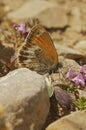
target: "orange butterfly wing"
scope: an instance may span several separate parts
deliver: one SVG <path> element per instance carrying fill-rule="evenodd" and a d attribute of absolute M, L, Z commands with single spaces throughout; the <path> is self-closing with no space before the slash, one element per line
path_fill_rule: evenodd
<path fill-rule="evenodd" d="M 51 60 L 52 58 L 53 62 L 58 63 L 58 56 L 55 48 L 52 40 L 48 32 L 40 25 L 33 27 L 32 32 L 33 34 L 34 32 L 34 34 L 30 36 L 30 33 L 29 36 L 27 36 L 26 40 L 28 44 L 28 40 L 29 41 L 32 43 L 33 43 L 37 45 L 45 51 L 50 58 Z M 35 33 L 39 32 L 38 33 L 38 34 Z"/>
<path fill-rule="evenodd" d="M 25 43 L 22 45 L 19 51 L 19 55 L 17 59 L 18 59 L 19 64 L 29 68 L 32 70 L 34 70 L 38 72 L 39 73 L 43 73 L 44 71 L 44 73 L 56 67 L 58 63 L 58 56 L 52 40 L 50 36 L 46 30 L 39 24 L 38 24 L 34 26 L 33 26 L 29 34 L 27 35 Z"/>

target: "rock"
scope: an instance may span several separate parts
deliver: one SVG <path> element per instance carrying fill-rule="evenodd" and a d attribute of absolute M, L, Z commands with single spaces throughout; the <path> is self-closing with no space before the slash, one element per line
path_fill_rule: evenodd
<path fill-rule="evenodd" d="M 32 1 L 28 1 L 24 4 L 18 9 L 13 11 L 14 12 L 9 13 L 7 17 L 11 20 L 14 21 L 20 21 L 24 20 L 28 18 L 31 18 L 36 16 L 41 12 L 47 9 L 47 8 L 51 8 L 56 6 L 54 3 L 43 0 L 39 1 L 41 0 L 36 0 Z"/>
<path fill-rule="evenodd" d="M 70 28 L 67 28 L 63 34 L 64 35 L 60 34 L 62 38 L 61 44 L 62 43 L 65 45 L 73 48 L 74 46 L 77 42 L 77 40 L 80 41 L 82 39 L 84 39 L 84 35 L 83 37 L 81 33 L 77 33 L 77 32 Z M 58 39 L 57 38 L 57 40 L 58 40 Z"/>
<path fill-rule="evenodd" d="M 5 63 L 10 63 L 11 58 L 14 54 L 15 51 L 14 50 L 12 47 L 6 46 L 0 43 L 0 61 L 3 61 Z"/>
<path fill-rule="evenodd" d="M 7 121 L 5 120 L 5 116 L 3 116 L 5 111 L 3 107 L 1 105 L 0 108 L 0 130 L 12 130 L 11 124 Z"/>
<path fill-rule="evenodd" d="M 73 30 L 78 31 L 76 32 L 81 32 L 82 28 L 82 22 L 80 9 L 76 7 L 73 7 L 70 14 L 71 14 L 71 16 L 69 24 Z"/>
<path fill-rule="evenodd" d="M 58 102 L 63 108 L 67 110 L 70 109 L 71 109 L 72 103 L 72 99 L 69 94 L 68 94 L 66 90 L 64 90 L 61 88 L 57 86 L 56 86 L 54 90 L 55 92 L 55 97 Z"/>
<path fill-rule="evenodd" d="M 16 10 L 18 8 L 22 6 L 27 0 L 23 0 L 25 1 L 21 0 L 15 1 L 7 0 L 3 0 L 4 5 L 5 3 L 5 8 L 9 8 L 6 10 L 11 11 Z M 29 1 L 30 0 L 28 0 L 28 1 Z"/>
<path fill-rule="evenodd" d="M 78 50 L 85 55 L 86 55 L 86 40 L 84 40 L 77 42 L 77 44 L 73 47 Z"/>
<path fill-rule="evenodd" d="M 84 3 L 85 2 L 81 2 L 77 4 L 76 2 L 76 5 L 74 4 L 75 5 L 70 7 L 70 11 L 69 16 L 70 16 L 69 19 L 69 25 L 71 28 L 72 29 L 77 32 L 85 32 L 86 30 L 86 21 L 85 23 L 86 19 L 86 15 L 85 17 L 86 11 L 85 10 L 86 2 Z M 79 4 L 79 5 L 78 6 L 78 4 Z"/>
<path fill-rule="evenodd" d="M 1 22 L 3 18 L 6 14 L 5 7 L 4 3 L 0 1 L 0 22 Z"/>
<path fill-rule="evenodd" d="M 68 68 L 71 68 L 73 70 L 77 72 L 80 71 L 80 67 L 79 64 L 75 60 L 72 60 L 72 59 L 67 59 L 67 58 L 60 57 L 59 61 L 60 60 L 60 63 L 62 64 L 63 67 L 61 68 L 64 69 L 64 72 L 66 72 L 68 70 Z M 62 73 L 63 73 L 63 70 Z M 65 69 L 64 68 L 65 68 Z"/>
<path fill-rule="evenodd" d="M 0 79 L 0 106 L 2 106 L 4 108 L 5 112 L 4 111 L 5 120 L 11 124 L 12 130 L 40 130 L 43 124 L 44 123 L 49 111 L 49 99 L 44 77 L 40 75 L 35 72 L 29 71 L 31 70 L 24 68 L 20 68 L 22 69 L 17 69 L 11 72 L 5 76 L 1 78 Z"/>
<path fill-rule="evenodd" d="M 39 13 L 39 15 L 37 16 L 43 25 L 48 28 L 63 28 L 67 26 L 68 24 L 68 19 L 65 9 L 62 8 L 58 6 L 50 8 L 49 8 Z"/>
<path fill-rule="evenodd" d="M 81 53 L 77 50 L 75 50 L 71 48 L 64 45 L 60 45 L 56 43 L 55 42 L 55 46 L 58 52 L 58 53 L 60 56 L 64 56 L 66 58 L 74 59 L 74 60 L 83 58 L 83 54 Z"/>
<path fill-rule="evenodd" d="M 71 114 L 68 116 L 66 116 L 60 119 L 49 125 L 46 129 L 47 130 L 86 130 L 86 120 L 85 122 L 86 118 L 86 109 L 85 111 L 81 111 L 75 112 Z"/>

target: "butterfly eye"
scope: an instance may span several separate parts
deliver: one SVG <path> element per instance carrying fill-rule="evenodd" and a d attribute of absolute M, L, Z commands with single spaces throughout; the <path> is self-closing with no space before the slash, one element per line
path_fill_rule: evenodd
<path fill-rule="evenodd" d="M 39 36 L 40 35 L 40 31 L 37 31 L 36 34 L 36 36 Z"/>
<path fill-rule="evenodd" d="M 37 32 L 37 35 L 41 34 L 39 33 L 41 32 Z"/>
<path fill-rule="evenodd" d="M 40 48 L 37 50 L 35 50 L 35 54 L 40 54 L 42 50 Z"/>

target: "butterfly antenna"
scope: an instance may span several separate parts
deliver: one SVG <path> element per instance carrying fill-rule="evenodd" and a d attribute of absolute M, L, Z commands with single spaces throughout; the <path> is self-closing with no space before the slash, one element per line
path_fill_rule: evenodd
<path fill-rule="evenodd" d="M 40 24 L 40 22 L 38 18 L 34 18 L 33 20 L 33 24 L 36 25 Z"/>

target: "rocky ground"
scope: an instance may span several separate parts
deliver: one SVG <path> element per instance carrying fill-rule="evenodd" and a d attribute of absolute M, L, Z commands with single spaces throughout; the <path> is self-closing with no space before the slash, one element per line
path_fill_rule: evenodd
<path fill-rule="evenodd" d="M 60 130 L 86 130 L 86 122 L 85 124 L 86 116 L 86 0 L 23 0 L 14 1 L 10 0 L 0 0 L 0 130 Z M 58 54 L 58 60 L 59 66 L 55 73 L 43 75 L 38 74 L 32 71 L 27 68 L 20 68 L 16 67 L 15 62 L 16 53 L 24 41 L 24 35 L 18 35 L 13 29 L 13 24 L 28 23 L 29 18 L 35 18 L 37 17 L 41 23 L 46 29 L 50 34 L 53 40 L 56 49 Z"/>

